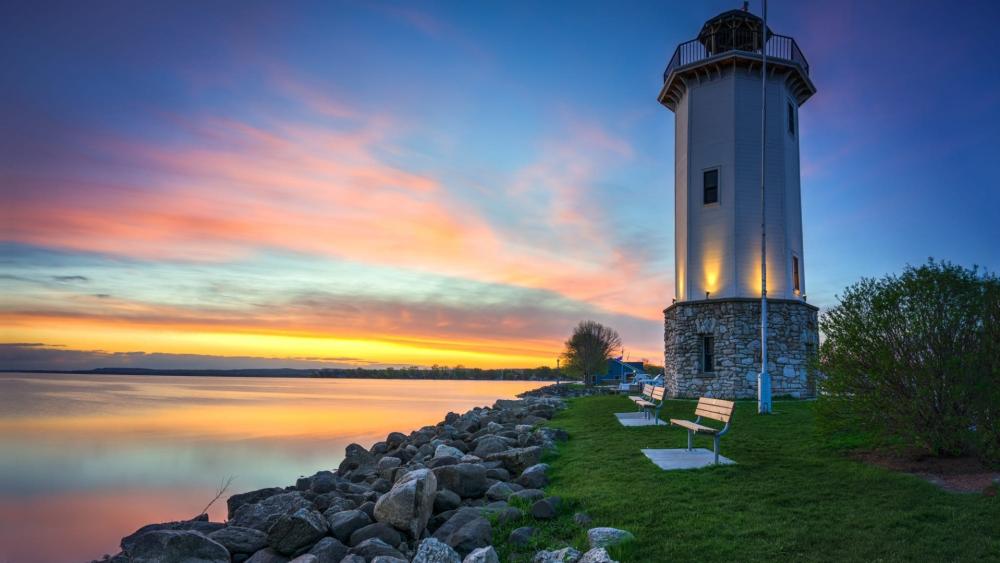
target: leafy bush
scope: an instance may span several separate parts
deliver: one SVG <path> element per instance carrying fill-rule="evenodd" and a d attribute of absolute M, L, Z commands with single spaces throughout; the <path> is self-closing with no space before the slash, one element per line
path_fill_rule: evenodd
<path fill-rule="evenodd" d="M 993 463 L 1000 461 L 1000 284 L 1000 278 L 975 268 L 970 269 L 933 259 L 919 267 L 908 267 L 901 275 L 862 280 L 846 289 L 838 305 L 824 312 L 820 326 L 826 338 L 820 349 L 820 368 L 825 376 L 821 384 L 820 411 L 827 423 L 865 429 L 905 447 L 938 456 L 954 456 L 974 453 Z"/>

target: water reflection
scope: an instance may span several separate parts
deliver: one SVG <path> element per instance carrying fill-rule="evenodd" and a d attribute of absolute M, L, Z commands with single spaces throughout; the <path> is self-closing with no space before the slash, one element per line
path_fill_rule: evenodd
<path fill-rule="evenodd" d="M 295 482 L 297 476 L 338 466 L 348 442 L 372 443 L 394 430 L 408 430 L 439 421 L 448 410 L 459 411 L 511 397 L 538 384 L 523 382 L 324 380 L 271 378 L 45 375 L 0 373 L 0 561 L 35 562 L 81 561 L 116 551 L 119 538 L 144 523 L 190 517 L 203 507 L 224 477 L 235 475 L 232 492 Z M 225 518 L 224 502 L 211 509 L 212 520 Z"/>

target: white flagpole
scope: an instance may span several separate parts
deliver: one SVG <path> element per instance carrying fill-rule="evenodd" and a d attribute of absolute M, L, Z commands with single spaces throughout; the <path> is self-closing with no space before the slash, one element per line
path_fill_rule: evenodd
<path fill-rule="evenodd" d="M 758 378 L 758 413 L 767 415 L 772 409 L 770 377 L 768 371 L 767 346 L 767 334 L 768 330 L 767 309 L 766 240 L 765 172 L 766 136 L 766 89 L 767 77 L 766 73 L 767 57 L 766 53 L 767 35 L 767 0 L 763 0 L 763 11 L 761 40 L 762 62 L 762 74 L 761 89 L 762 95 L 761 118 L 761 229 L 761 368 Z"/>

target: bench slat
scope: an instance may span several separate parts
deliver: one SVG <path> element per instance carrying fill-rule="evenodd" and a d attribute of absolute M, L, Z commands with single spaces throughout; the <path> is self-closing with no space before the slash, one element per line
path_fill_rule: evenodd
<path fill-rule="evenodd" d="M 698 433 L 716 434 L 720 430 L 713 428 L 689 421 L 678 419 L 670 419 L 670 424 L 683 427 Z"/>
<path fill-rule="evenodd" d="M 695 415 L 703 418 L 707 418 L 717 420 L 723 422 L 727 422 L 731 419 L 731 415 L 727 414 L 721 414 L 699 408 L 695 410 Z"/>
<path fill-rule="evenodd" d="M 664 396 L 665 388 L 663 387 L 657 387 L 651 392 L 650 397 L 654 399 L 662 400 Z"/>
<path fill-rule="evenodd" d="M 717 413 L 721 415 L 731 415 L 733 410 L 732 408 L 729 408 L 711 405 L 699 403 L 696 407 L 698 409 L 705 410 L 705 411 Z"/>
<path fill-rule="evenodd" d="M 716 406 L 725 407 L 732 409 L 735 403 L 732 401 L 717 399 L 706 397 L 701 397 L 698 402 Z"/>

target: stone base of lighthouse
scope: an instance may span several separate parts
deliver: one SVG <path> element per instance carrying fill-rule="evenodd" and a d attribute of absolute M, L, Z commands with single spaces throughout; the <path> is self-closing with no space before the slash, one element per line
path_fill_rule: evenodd
<path fill-rule="evenodd" d="M 676 303 L 665 309 L 665 388 L 670 397 L 756 398 L 761 359 L 760 344 L 760 300 L 745 298 L 722 298 Z M 815 396 L 815 374 L 810 368 L 810 361 L 818 346 L 818 308 L 798 300 L 768 299 L 768 370 L 771 376 L 773 396 L 810 397 Z M 711 346 L 714 350 L 714 370 L 704 370 L 706 336 L 712 337 Z"/>

